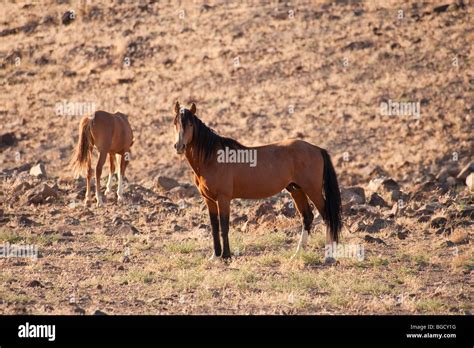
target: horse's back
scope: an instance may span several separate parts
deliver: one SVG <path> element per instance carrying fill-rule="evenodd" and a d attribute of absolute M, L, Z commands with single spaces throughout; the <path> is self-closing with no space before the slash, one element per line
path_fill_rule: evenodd
<path fill-rule="evenodd" d="M 128 151 L 133 142 L 133 133 L 130 124 L 126 115 L 119 113 L 112 114 L 105 111 L 99 110 L 94 113 L 94 117 L 92 119 L 92 131 L 94 139 L 94 142 L 99 151 L 108 151 L 119 153 Z"/>

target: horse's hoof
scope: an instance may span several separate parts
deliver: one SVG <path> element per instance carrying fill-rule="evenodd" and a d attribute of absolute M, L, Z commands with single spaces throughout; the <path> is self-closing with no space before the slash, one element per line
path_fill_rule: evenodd
<path fill-rule="evenodd" d="M 336 263 L 336 259 L 332 257 L 325 257 L 324 262 L 324 264 L 329 265 L 334 264 Z"/>
<path fill-rule="evenodd" d="M 117 199 L 117 203 L 123 203 L 124 201 L 124 200 L 123 196 L 118 196 Z"/>
<path fill-rule="evenodd" d="M 106 190 L 104 193 L 105 196 L 107 196 L 111 191 L 107 189 Z"/>

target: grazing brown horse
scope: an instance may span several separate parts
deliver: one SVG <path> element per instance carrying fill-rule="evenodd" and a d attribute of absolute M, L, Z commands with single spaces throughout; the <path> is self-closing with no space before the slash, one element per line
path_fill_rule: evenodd
<path fill-rule="evenodd" d="M 326 224 L 326 245 L 337 243 L 342 225 L 341 214 L 341 199 L 336 174 L 327 151 L 304 141 L 298 140 L 290 140 L 257 147 L 247 147 L 230 138 L 221 137 L 208 127 L 197 117 L 195 103 L 189 109 L 181 108 L 177 101 L 174 108 L 175 115 L 174 124 L 177 137 L 175 147 L 178 154 L 184 154 L 194 172 L 194 181 L 205 201 L 209 212 L 214 245 L 213 257 L 221 256 L 228 259 L 231 255 L 228 236 L 229 226 L 230 203 L 233 198 L 254 199 L 265 198 L 276 194 L 286 188 L 290 193 L 303 220 L 303 228 L 295 256 L 306 245 L 314 217 L 308 199 L 313 202 Z M 219 224 L 223 243 L 222 250 L 219 232 Z"/>
<path fill-rule="evenodd" d="M 96 111 L 92 117 L 83 117 L 79 126 L 79 139 L 73 156 L 71 162 L 72 167 L 75 173 L 80 173 L 86 170 L 86 187 L 85 206 L 92 198 L 92 193 L 90 189 L 90 182 L 93 174 L 91 164 L 91 155 L 94 146 L 99 152 L 99 158 L 95 169 L 96 189 L 96 196 L 97 206 L 101 206 L 103 202 L 100 187 L 100 180 L 103 166 L 109 153 L 110 171 L 105 196 L 111 191 L 113 175 L 115 174 L 116 158 L 119 163 L 118 178 L 117 201 L 123 201 L 123 181 L 126 167 L 130 158 L 130 148 L 134 142 L 132 130 L 126 115 L 119 113 L 111 114 L 104 111 Z"/>

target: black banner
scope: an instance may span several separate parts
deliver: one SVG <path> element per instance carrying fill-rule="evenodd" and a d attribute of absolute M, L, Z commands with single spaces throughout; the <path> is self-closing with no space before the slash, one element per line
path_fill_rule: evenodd
<path fill-rule="evenodd" d="M 328 346 L 365 346 L 369 345 L 386 346 L 418 346 L 472 347 L 473 339 L 473 319 L 469 316 L 275 316 L 43 316 L 0 316 L 0 348 L 19 346 L 68 346 L 119 345 L 142 346 L 148 344 L 178 344 L 191 345 L 238 344 L 244 346 L 253 344 L 262 345 L 308 345 L 315 346 L 323 343 Z"/>

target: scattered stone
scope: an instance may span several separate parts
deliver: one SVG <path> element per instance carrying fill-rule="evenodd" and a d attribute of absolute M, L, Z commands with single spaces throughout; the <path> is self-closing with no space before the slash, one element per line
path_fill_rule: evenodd
<path fill-rule="evenodd" d="M 434 8 L 433 9 L 434 12 L 438 14 L 442 13 L 447 11 L 450 5 L 451 4 L 444 4 L 446 5 L 441 5 Z"/>
<path fill-rule="evenodd" d="M 378 232 L 383 229 L 389 225 L 388 221 L 380 218 L 376 218 L 371 225 L 368 225 L 366 229 L 366 232 L 370 233 L 374 233 Z"/>
<path fill-rule="evenodd" d="M 265 216 L 275 216 L 276 214 L 272 203 L 268 202 L 265 202 L 261 203 L 255 212 L 255 219 L 257 220 Z"/>
<path fill-rule="evenodd" d="M 194 185 L 185 184 L 183 185 L 177 186 L 172 189 L 169 191 L 172 196 L 179 199 L 189 198 L 194 197 L 199 195 L 199 193 L 197 189 Z"/>
<path fill-rule="evenodd" d="M 29 282 L 27 286 L 30 287 L 45 287 L 37 280 L 33 280 Z"/>
<path fill-rule="evenodd" d="M 62 233 L 62 236 L 65 237 L 73 237 L 73 235 L 71 231 L 66 231 Z"/>
<path fill-rule="evenodd" d="M 444 166 L 439 172 L 436 176 L 436 180 L 442 183 L 445 183 L 447 179 L 451 176 L 455 177 L 459 172 L 459 165 L 456 163 L 452 163 L 452 164 Z"/>
<path fill-rule="evenodd" d="M 30 168 L 30 175 L 37 177 L 46 177 L 46 173 L 45 166 L 41 163 L 38 164 Z"/>
<path fill-rule="evenodd" d="M 30 204 L 41 204 L 46 202 L 46 200 L 52 198 L 57 199 L 58 197 L 58 189 L 56 184 L 52 187 L 48 186 L 48 185 L 44 183 L 30 190 L 26 193 L 27 197 L 27 203 Z"/>
<path fill-rule="evenodd" d="M 17 140 L 15 134 L 11 132 L 7 133 L 0 135 L 0 147 L 6 147 L 15 145 L 15 144 Z"/>
<path fill-rule="evenodd" d="M 397 237 L 401 240 L 402 240 L 406 239 L 408 235 L 408 231 L 398 231 L 397 233 Z"/>
<path fill-rule="evenodd" d="M 120 226 L 117 231 L 117 233 L 125 234 L 127 235 L 129 234 L 136 235 L 140 234 L 139 230 L 131 224 L 125 223 L 121 225 Z"/>
<path fill-rule="evenodd" d="M 156 180 L 156 186 L 161 189 L 165 191 L 169 191 L 174 188 L 178 186 L 179 186 L 179 184 L 175 179 L 164 176 L 158 176 Z"/>
<path fill-rule="evenodd" d="M 73 217 L 68 217 L 70 216 L 66 217 L 65 222 L 70 225 L 74 225 L 76 226 L 80 224 L 80 220 Z"/>
<path fill-rule="evenodd" d="M 76 14 L 75 13 L 75 12 L 71 10 L 67 10 L 69 11 L 64 12 L 62 16 L 62 24 L 64 25 L 68 25 L 72 23 L 75 19 Z"/>
<path fill-rule="evenodd" d="M 248 216 L 245 214 L 242 215 L 237 217 L 232 220 L 232 225 L 236 226 L 237 225 L 244 223 L 248 221 Z M 207 225 L 202 224 L 198 227 L 201 228 L 207 229 Z M 200 226 L 205 225 L 202 227 Z"/>
<path fill-rule="evenodd" d="M 295 216 L 297 211 L 296 211 L 294 202 L 292 201 L 291 201 L 284 203 L 284 204 L 281 210 L 281 213 L 285 216 L 289 218 L 291 218 Z"/>
<path fill-rule="evenodd" d="M 364 204 L 365 202 L 365 192 L 363 188 L 355 186 L 355 187 L 342 188 L 341 191 L 341 198 L 344 205 L 353 206 L 351 205 L 360 204 Z"/>
<path fill-rule="evenodd" d="M 448 187 L 452 187 L 456 186 L 457 182 L 457 181 L 454 177 L 450 176 L 446 179 L 446 185 L 447 183 Z"/>
<path fill-rule="evenodd" d="M 180 232 L 185 230 L 185 228 L 177 224 L 175 224 L 173 228 L 174 231 L 176 232 Z"/>
<path fill-rule="evenodd" d="M 32 185 L 29 182 L 25 181 L 19 180 L 19 182 L 14 184 L 13 189 L 13 191 L 17 193 L 19 192 L 23 192 L 27 190 L 31 189 Z"/>
<path fill-rule="evenodd" d="M 470 173 L 467 177 L 465 183 L 466 181 L 466 185 L 471 192 L 474 192 L 474 173 Z"/>
<path fill-rule="evenodd" d="M 368 186 L 368 190 L 374 193 L 379 193 L 383 198 L 386 201 L 396 202 L 400 199 L 401 195 L 400 187 L 397 182 L 390 178 L 383 177 L 379 177 L 371 180 Z"/>
<path fill-rule="evenodd" d="M 364 240 L 370 243 L 375 243 L 382 244 L 386 245 L 386 244 L 382 239 L 370 236 L 371 235 L 366 235 L 364 238 Z"/>
<path fill-rule="evenodd" d="M 22 216 L 18 217 L 18 226 L 26 227 L 29 226 L 37 226 L 38 224 L 34 221 L 30 219 L 24 215 L 20 215 Z"/>
<path fill-rule="evenodd" d="M 447 223 L 447 219 L 445 217 L 439 216 L 440 217 L 435 217 L 431 219 L 430 226 L 433 228 L 438 228 L 445 227 L 446 223 Z"/>
<path fill-rule="evenodd" d="M 128 256 L 124 256 L 122 259 L 122 263 L 128 263 L 130 262 L 130 258 Z M 122 268 L 123 270 L 123 267 Z M 119 269 L 120 271 L 120 268 Z"/>
<path fill-rule="evenodd" d="M 350 232 L 353 233 L 363 231 L 365 231 L 367 227 L 367 225 L 361 221 L 356 221 L 356 222 L 352 224 L 350 228 Z"/>
<path fill-rule="evenodd" d="M 76 305 L 74 308 L 73 312 L 79 315 L 85 315 L 86 311 L 82 308 Z"/>
<path fill-rule="evenodd" d="M 388 206 L 386 202 L 384 200 L 378 193 L 375 192 L 371 194 L 369 202 L 369 205 L 373 206 L 386 207 Z"/>
<path fill-rule="evenodd" d="M 99 310 L 95 310 L 93 313 L 93 315 L 108 315 L 104 312 Z"/>

